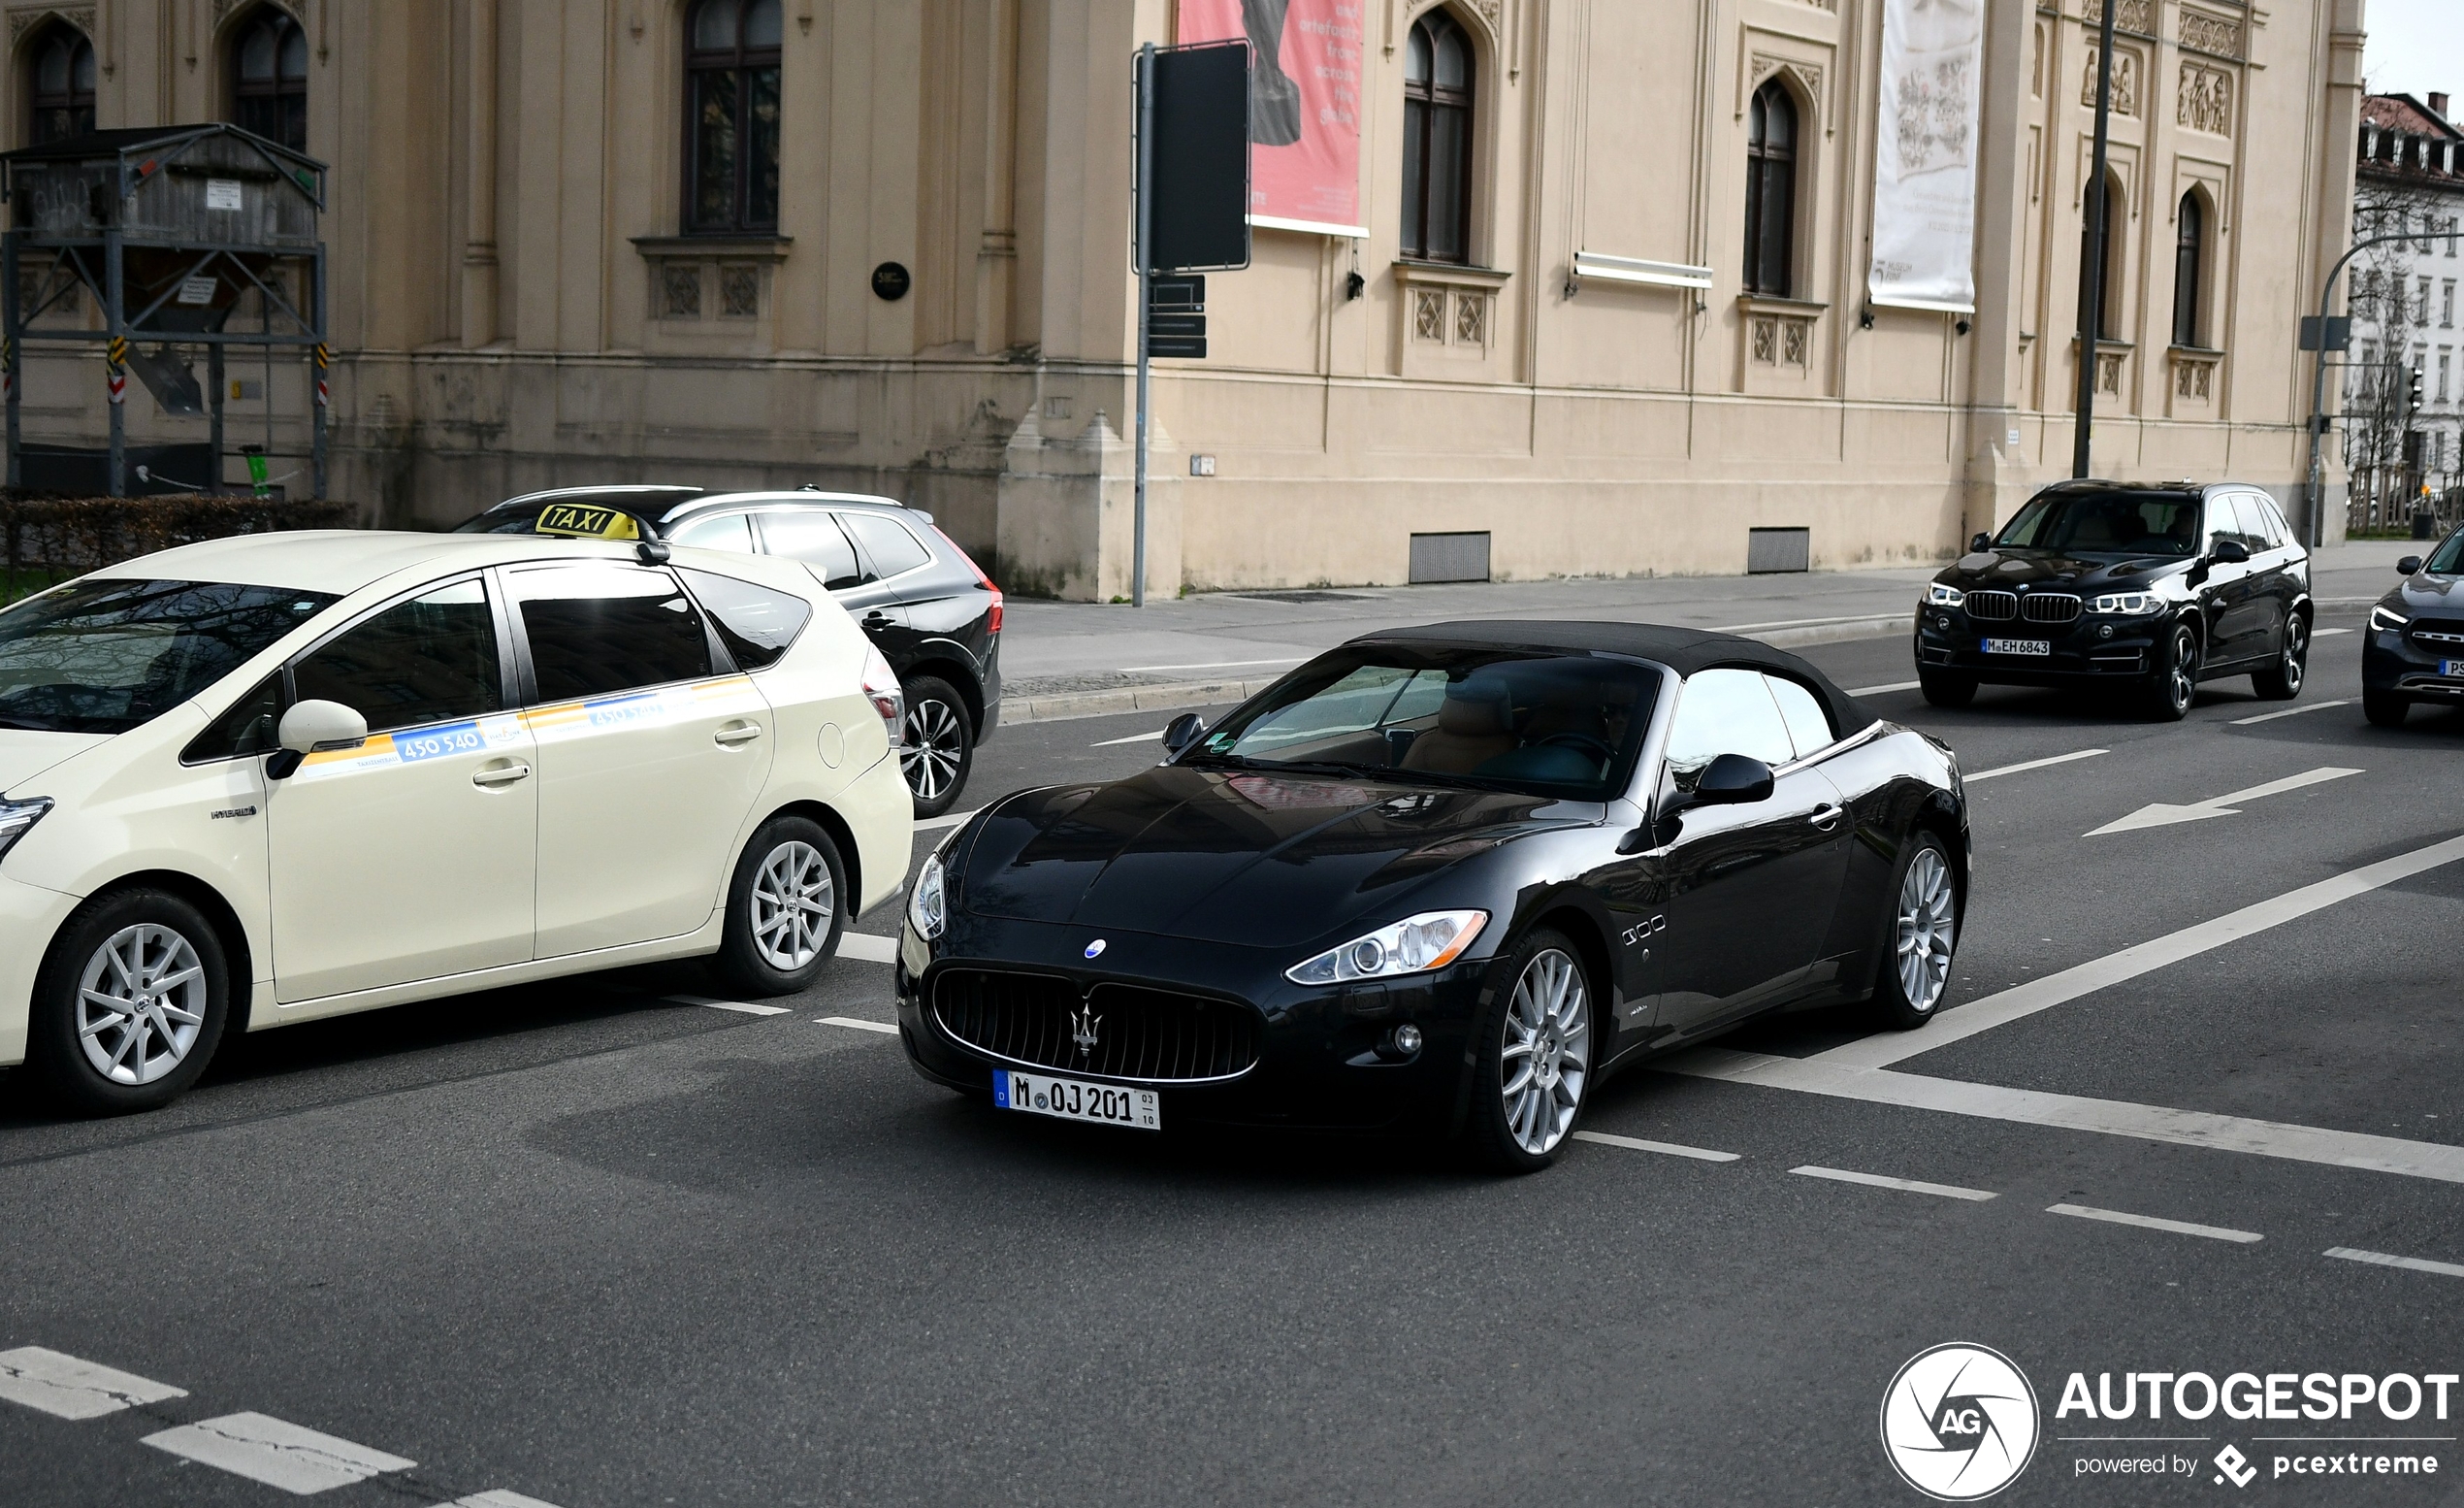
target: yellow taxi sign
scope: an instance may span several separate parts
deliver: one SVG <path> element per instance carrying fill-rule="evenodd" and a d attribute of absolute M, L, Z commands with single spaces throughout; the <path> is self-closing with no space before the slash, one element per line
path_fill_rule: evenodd
<path fill-rule="evenodd" d="M 543 508 L 534 528 L 537 534 L 618 540 L 637 540 L 642 538 L 637 522 L 630 513 L 617 509 L 561 503 Z"/>

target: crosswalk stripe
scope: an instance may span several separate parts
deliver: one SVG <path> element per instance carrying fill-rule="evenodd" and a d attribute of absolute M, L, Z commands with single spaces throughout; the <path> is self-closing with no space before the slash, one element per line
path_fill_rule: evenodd
<path fill-rule="evenodd" d="M 93 1419 L 135 1406 L 186 1396 L 186 1391 L 38 1346 L 26 1346 L 0 1353 L 0 1397 L 69 1421 Z"/>
<path fill-rule="evenodd" d="M 301 1495 L 347 1486 L 388 1472 L 409 1469 L 416 1462 L 259 1413 L 242 1412 L 145 1436 L 144 1443 L 172 1454 Z"/>

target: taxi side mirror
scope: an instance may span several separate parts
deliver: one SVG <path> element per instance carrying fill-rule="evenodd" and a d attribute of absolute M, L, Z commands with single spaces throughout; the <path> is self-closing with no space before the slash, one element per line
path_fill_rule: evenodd
<path fill-rule="evenodd" d="M 268 762 L 267 774 L 276 779 L 288 778 L 307 755 L 319 751 L 361 747 L 368 739 L 366 717 L 351 707 L 331 701 L 308 700 L 296 704 L 283 714 L 276 732 L 280 748 Z"/>
<path fill-rule="evenodd" d="M 2418 573 L 2422 569 L 2423 559 L 2420 555 L 2408 555 L 2397 562 L 2396 568 L 2401 575 L 2409 576 Z"/>
<path fill-rule="evenodd" d="M 1161 741 L 1168 757 L 1176 756 L 1196 741 L 1206 729 L 1205 719 L 1196 712 L 1184 712 L 1172 720 L 1161 736 Z"/>

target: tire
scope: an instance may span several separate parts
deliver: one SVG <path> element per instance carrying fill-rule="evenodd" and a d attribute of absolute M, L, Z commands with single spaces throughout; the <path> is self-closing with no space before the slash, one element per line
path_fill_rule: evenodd
<path fill-rule="evenodd" d="M 936 677 L 923 676 L 905 686 L 906 715 L 902 726 L 901 764 L 919 819 L 946 813 L 963 790 L 971 769 L 974 734 L 966 703 L 951 685 Z"/>
<path fill-rule="evenodd" d="M 2179 721 L 2186 717 L 2195 700 L 2201 657 L 2197 632 L 2187 621 L 2172 624 L 2156 669 L 2145 687 L 2144 696 L 2150 716 L 2158 721 Z"/>
<path fill-rule="evenodd" d="M 194 1084 L 218 1047 L 230 1010 L 230 967 L 216 929 L 195 905 L 174 894 L 156 889 L 132 889 L 95 897 L 72 915 L 53 941 L 33 988 L 29 1062 L 56 1098 L 76 1113 L 100 1116 L 153 1110 L 168 1103 Z M 112 1000 L 136 1007 L 114 1011 Z"/>
<path fill-rule="evenodd" d="M 1937 836 L 1921 830 L 1910 835 L 1894 873 L 1873 1008 L 1885 1026 L 1897 1030 L 1915 1029 L 1932 1018 L 1943 1000 L 1956 948 L 1960 920 L 1956 879 L 1949 850 Z"/>
<path fill-rule="evenodd" d="M 2286 614 L 2282 633 L 2282 647 L 2278 661 L 2271 669 L 2254 672 L 2253 678 L 2256 694 L 2262 699 L 2283 701 L 2296 699 L 2304 682 L 2310 639 L 2308 621 L 2296 612 Z"/>
<path fill-rule="evenodd" d="M 1980 683 L 1976 676 L 1920 667 L 1919 676 L 1922 695 L 1929 704 L 1940 707 L 1957 708 L 1970 705 L 1977 692 Z"/>
<path fill-rule="evenodd" d="M 803 816 L 777 816 L 760 830 L 738 860 L 729 889 L 722 943 L 714 966 L 731 991 L 760 997 L 796 994 L 810 987 L 835 953 L 845 927 L 845 867 L 835 843 L 820 825 Z M 792 909 L 782 903 L 782 897 L 793 897 L 802 903 Z"/>
<path fill-rule="evenodd" d="M 2399 728 L 2405 723 L 2412 705 L 2411 699 L 2395 693 L 2365 689 L 2362 700 L 2365 717 L 2371 725 L 2383 728 Z"/>
<path fill-rule="evenodd" d="M 1530 1173 L 1550 1166 L 1570 1139 L 1587 1099 L 1598 1044 L 1593 990 L 1575 946 L 1558 932 L 1543 929 L 1532 931 L 1515 945 L 1493 976 L 1507 983 L 1478 1019 L 1472 1111 L 1465 1126 L 1469 1151 L 1476 1164 L 1500 1172 Z M 1509 1088 L 1526 1071 L 1542 1079 Z"/>

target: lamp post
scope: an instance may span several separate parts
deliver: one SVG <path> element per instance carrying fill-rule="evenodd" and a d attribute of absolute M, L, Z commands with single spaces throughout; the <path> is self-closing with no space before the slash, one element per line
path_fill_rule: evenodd
<path fill-rule="evenodd" d="M 2079 302 L 2079 354 L 2072 476 L 2085 477 L 2090 474 L 2093 409 L 2107 232 L 2106 219 L 2108 157 L 2115 22 L 2120 0 L 2105 0 L 2099 30 L 2098 76 L 2091 181 L 2082 188 L 2085 213 Z"/>

